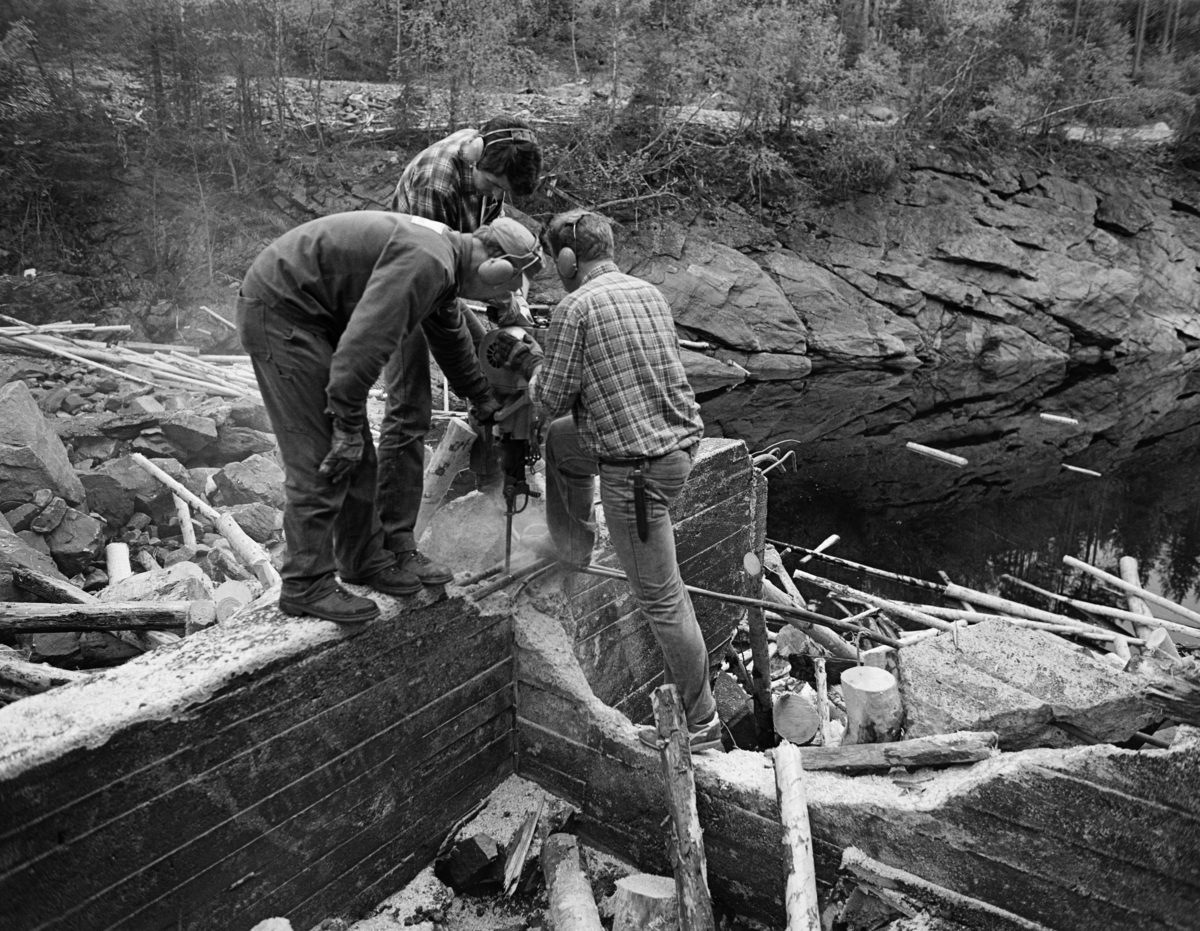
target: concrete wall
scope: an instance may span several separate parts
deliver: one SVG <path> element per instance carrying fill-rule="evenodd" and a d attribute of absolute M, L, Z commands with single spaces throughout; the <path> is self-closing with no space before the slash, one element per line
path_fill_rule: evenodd
<path fill-rule="evenodd" d="M 681 573 L 686 584 L 720 592 L 747 594 L 741 558 L 748 551 L 762 553 L 765 532 L 766 482 L 753 466 L 743 442 L 719 439 L 702 441 L 688 485 L 671 509 Z M 662 658 L 650 627 L 640 614 L 625 582 L 577 574 L 564 580 L 566 616 L 562 619 L 573 640 L 576 657 L 597 696 L 639 722 L 650 715 L 649 695 L 662 679 Z M 692 601 L 714 663 L 719 665 L 725 647 L 746 610 L 711 598 L 695 597 Z M 593 563 L 620 568 L 602 532 Z"/>
<path fill-rule="evenodd" d="M 511 771 L 514 752 L 511 623 L 507 616 L 486 617 L 460 598 L 429 604 L 383 598 L 385 616 L 356 636 L 325 622 L 285 618 L 272 606 L 185 640 L 178 647 L 142 657 L 83 682 L 0 709 L 0 927 L 14 931 L 108 929 L 237 930 L 278 914 L 304 930 L 330 915 L 359 914 L 399 888 L 425 866 L 452 825 Z"/>

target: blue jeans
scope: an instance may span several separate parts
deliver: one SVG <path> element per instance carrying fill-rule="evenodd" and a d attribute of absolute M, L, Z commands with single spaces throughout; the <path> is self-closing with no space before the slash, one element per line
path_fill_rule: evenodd
<path fill-rule="evenodd" d="M 364 451 L 361 463 L 348 479 L 334 484 L 317 474 L 320 465 L 330 449 L 332 434 L 330 419 L 326 414 L 326 390 L 334 347 L 325 337 L 293 325 L 263 302 L 238 296 L 236 318 L 240 339 L 251 360 L 284 466 L 286 494 L 284 525 L 287 551 L 281 572 L 283 595 L 295 598 L 316 597 L 334 581 L 335 570 L 347 578 L 366 578 L 394 564 L 394 557 L 384 549 L 384 534 L 375 506 L 376 456 L 368 425 L 363 421 Z"/>
<path fill-rule="evenodd" d="M 717 711 L 710 686 L 708 655 L 693 606 L 679 571 L 669 507 L 683 490 L 692 466 L 692 452 L 680 450 L 644 462 L 648 532 L 644 543 L 637 534 L 632 477 L 634 466 L 602 463 L 583 448 L 571 416 L 554 420 L 546 431 L 546 507 L 548 528 L 559 560 L 579 567 L 589 563 L 595 540 L 594 498 L 596 476 L 600 478 L 600 496 L 612 544 L 638 604 L 649 621 L 664 658 L 664 681 L 678 686 L 691 725 L 709 721 Z"/>

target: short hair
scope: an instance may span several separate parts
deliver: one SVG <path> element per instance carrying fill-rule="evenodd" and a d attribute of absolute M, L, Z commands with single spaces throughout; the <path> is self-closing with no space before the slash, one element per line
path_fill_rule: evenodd
<path fill-rule="evenodd" d="M 483 152 L 476 164 L 477 169 L 505 178 L 515 195 L 526 196 L 533 193 L 538 186 L 542 164 L 542 153 L 536 136 L 526 122 L 514 117 L 500 116 L 486 122 L 480 131 L 484 146 Z"/>
<path fill-rule="evenodd" d="M 597 259 L 611 259 L 614 255 L 614 239 L 610 222 L 604 215 L 581 209 L 577 209 L 557 215 L 550 221 L 545 233 L 545 246 L 553 259 L 563 248 L 574 249 L 577 261 L 589 261 Z"/>

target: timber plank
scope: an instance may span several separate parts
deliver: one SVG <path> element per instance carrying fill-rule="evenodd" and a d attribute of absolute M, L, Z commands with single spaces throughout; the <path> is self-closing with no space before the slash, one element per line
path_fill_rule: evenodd
<path fill-rule="evenodd" d="M 269 739 L 244 747 L 236 756 L 169 788 L 143 805 L 120 814 L 97 829 L 53 849 L 28 866 L 37 868 L 38 885 L 70 880 L 72 895 L 79 899 L 121 881 L 124 864 L 154 862 L 174 851 L 178 842 L 171 832 L 161 830 L 160 818 L 171 822 L 171 811 L 185 811 L 189 831 L 201 832 L 225 826 L 222 842 L 227 850 L 253 839 L 258 830 L 256 824 L 239 822 L 236 813 L 255 807 L 261 800 L 269 811 L 280 787 L 296 783 L 314 798 L 345 780 L 350 769 L 368 767 L 395 740 L 412 746 L 418 763 L 429 752 L 419 728 L 429 728 L 419 717 L 404 716 L 412 700 L 406 688 L 414 679 L 400 676 L 367 687 L 357 700 L 349 699 L 277 734 L 271 726 Z M 503 654 L 506 638 L 498 624 L 477 636 L 473 652 L 487 658 Z M 29 908 L 37 888 L 15 876 L 9 902 L 14 909 Z M 315 748 L 337 757 L 296 780 L 295 761 L 310 758 Z M 71 879 L 79 861 L 107 866 Z M 190 872 L 204 868 L 206 862 L 188 863 Z M 462 660 L 464 646 L 453 651 Z M 392 722 L 379 733 L 380 722 Z"/>

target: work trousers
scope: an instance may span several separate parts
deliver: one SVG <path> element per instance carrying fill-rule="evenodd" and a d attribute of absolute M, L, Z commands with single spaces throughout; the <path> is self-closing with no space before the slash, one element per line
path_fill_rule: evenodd
<path fill-rule="evenodd" d="M 287 552 L 281 573 L 284 596 L 295 598 L 314 597 L 334 582 L 335 570 L 347 578 L 366 578 L 394 564 L 394 558 L 384 547 L 383 530 L 374 504 L 377 475 L 376 454 L 367 423 L 363 423 L 364 453 L 359 465 L 348 479 L 333 483 L 317 474 L 320 465 L 330 450 L 332 433 L 326 393 L 334 347 L 325 337 L 293 325 L 261 301 L 238 296 L 237 325 L 243 347 L 249 355 L 280 452 L 286 476 L 284 523 Z"/>
<path fill-rule="evenodd" d="M 398 554 L 417 549 L 414 528 L 422 500 L 425 440 L 431 426 L 432 410 L 431 371 L 429 362 L 431 343 L 419 326 L 406 336 L 385 366 L 386 404 L 380 430 L 379 457 L 378 505 L 388 550 Z M 469 309 L 463 308 L 461 312 L 476 348 L 485 331 L 483 326 Z M 472 471 L 495 470 L 494 460 L 485 463 L 483 456 L 484 444 L 477 442 L 472 448 Z M 444 364 L 449 378 L 463 370 L 466 361 L 458 356 L 448 358 Z"/>
<path fill-rule="evenodd" d="M 601 462 L 583 448 L 571 416 L 555 419 L 546 431 L 546 507 L 548 528 L 559 560 L 582 567 L 590 562 L 596 531 L 594 505 L 596 477 L 600 484 L 600 496 L 612 545 L 638 604 L 650 624 L 664 657 L 664 681 L 678 686 L 690 725 L 708 722 L 717 712 L 710 685 L 708 655 L 690 597 L 679 573 L 669 507 L 683 490 L 692 466 L 692 451 L 678 450 L 661 457 L 643 460 L 648 533 L 645 542 L 638 537 L 633 486 L 634 465 Z"/>

